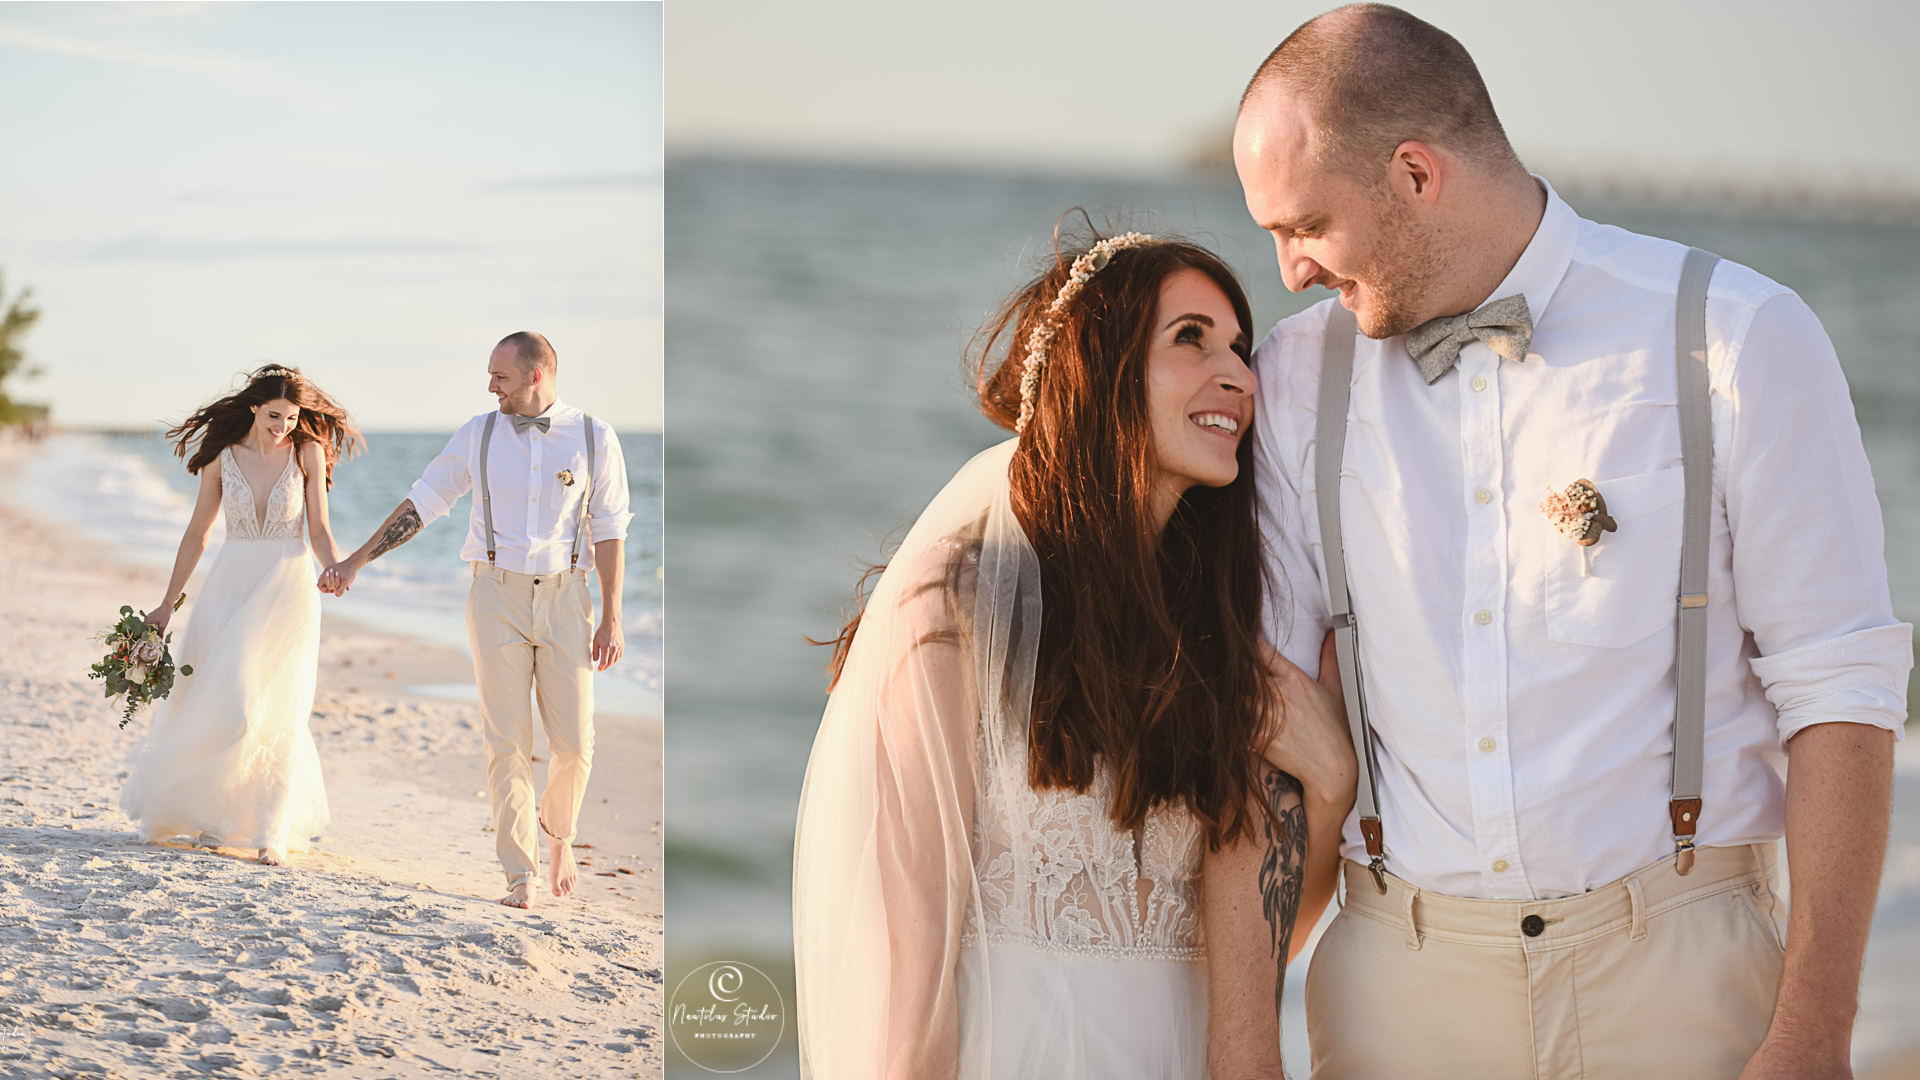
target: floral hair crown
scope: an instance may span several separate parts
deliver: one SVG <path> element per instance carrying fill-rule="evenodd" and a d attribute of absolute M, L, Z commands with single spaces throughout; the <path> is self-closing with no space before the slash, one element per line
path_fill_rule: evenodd
<path fill-rule="evenodd" d="M 1050 347 L 1057 333 L 1061 317 L 1095 272 L 1105 267 L 1114 255 L 1120 251 L 1153 243 L 1153 237 L 1139 232 L 1130 232 L 1101 240 L 1073 261 L 1067 280 L 1047 309 L 1046 316 L 1028 335 L 1021 384 L 1021 407 L 1015 430 L 1017 434 L 1024 432 L 1033 415 L 1038 387 Z"/>

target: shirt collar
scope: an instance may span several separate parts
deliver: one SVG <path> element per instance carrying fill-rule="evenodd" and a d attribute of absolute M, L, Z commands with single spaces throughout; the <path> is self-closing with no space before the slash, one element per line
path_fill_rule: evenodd
<path fill-rule="evenodd" d="M 532 418 L 547 417 L 556 423 L 566 419 L 571 407 L 567 405 L 557 397 L 547 409 Z"/>
<path fill-rule="evenodd" d="M 1524 295 L 1529 311 L 1537 328 L 1571 262 L 1578 236 L 1579 217 L 1559 196 L 1544 178 L 1534 174 L 1533 178 L 1544 190 L 1548 200 L 1545 211 L 1532 239 L 1504 280 L 1488 297 L 1489 301 L 1519 293 Z"/>

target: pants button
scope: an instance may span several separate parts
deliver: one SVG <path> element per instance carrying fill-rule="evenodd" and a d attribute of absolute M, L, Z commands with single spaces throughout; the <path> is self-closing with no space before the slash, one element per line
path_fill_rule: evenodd
<path fill-rule="evenodd" d="M 1537 914 L 1525 916 L 1521 923 L 1522 932 L 1529 937 L 1537 937 L 1544 931 L 1545 923 L 1544 919 Z"/>
<path fill-rule="evenodd" d="M 532 583 L 537 586 L 541 583 L 541 579 L 535 578 Z"/>

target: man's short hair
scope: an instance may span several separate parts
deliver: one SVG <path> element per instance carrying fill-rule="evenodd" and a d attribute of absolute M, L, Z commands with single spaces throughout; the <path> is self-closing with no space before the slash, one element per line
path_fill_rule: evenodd
<path fill-rule="evenodd" d="M 557 355 L 546 338 L 537 332 L 520 331 L 509 335 L 501 340 L 496 347 L 513 346 L 516 358 L 523 365 L 523 371 L 529 371 L 536 366 L 544 369 L 551 379 L 557 372 Z"/>
<path fill-rule="evenodd" d="M 1395 147 L 1410 139 L 1434 143 L 1478 164 L 1519 166 L 1478 69 L 1466 49 L 1451 35 L 1401 9 L 1380 3 L 1358 3 L 1326 12 L 1295 29 L 1263 62 L 1244 91 L 1240 108 L 1271 89 L 1281 89 L 1305 102 L 1311 115 L 1314 163 L 1339 173 L 1370 182 L 1380 175 Z"/>

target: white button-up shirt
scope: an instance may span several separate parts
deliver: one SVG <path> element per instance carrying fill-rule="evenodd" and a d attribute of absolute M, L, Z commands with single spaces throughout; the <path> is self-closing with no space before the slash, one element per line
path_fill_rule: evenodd
<path fill-rule="evenodd" d="M 516 434 L 510 415 L 497 415 L 487 460 L 497 567 L 514 573 L 550 574 L 567 569 L 581 521 L 581 500 L 589 495 L 583 411 L 556 400 L 542 415 L 551 418 L 550 429 L 544 433 L 534 426 Z M 596 419 L 592 490 L 586 509 L 586 533 L 579 538 L 580 567 L 592 567 L 592 542 L 625 538 L 630 517 L 627 473 L 617 437 L 606 423 Z M 479 485 L 480 440 L 487 416 L 485 412 L 464 423 L 408 493 L 424 524 L 438 519 L 461 496 Z M 485 564 L 488 560 L 483 509 L 476 490 L 461 558 Z M 560 477 L 562 470 L 572 473 L 571 486 Z"/>
<path fill-rule="evenodd" d="M 1536 325 L 1525 362 L 1506 361 L 1477 340 L 1462 349 L 1458 369 L 1427 385 L 1400 337 L 1356 342 L 1341 498 L 1344 539 L 1370 721 L 1388 870 L 1422 888 L 1474 898 L 1543 899 L 1586 892 L 1671 854 L 1670 781 L 1683 482 L 1674 349 L 1675 298 L 1684 246 L 1583 220 L 1549 189 L 1545 219 L 1494 298 L 1523 293 Z M 1844 720 L 1902 731 L 1914 628 L 1892 617 L 1880 510 L 1841 367 L 1820 322 L 1794 293 L 1746 267 L 1722 260 L 1712 278 L 1707 307 L 1713 448 L 1704 783 L 1699 845 L 1772 841 L 1784 834 L 1784 741 L 1809 724 Z M 1257 350 L 1256 476 L 1274 581 L 1266 634 L 1292 660 L 1312 672 L 1331 621 L 1315 495 L 1315 414 L 1329 300 L 1280 323 Z M 1587 552 L 1550 526 L 1541 499 L 1583 477 L 1595 483 L 1618 526 Z M 1343 854 L 1366 861 L 1357 813 L 1346 822 Z"/>

